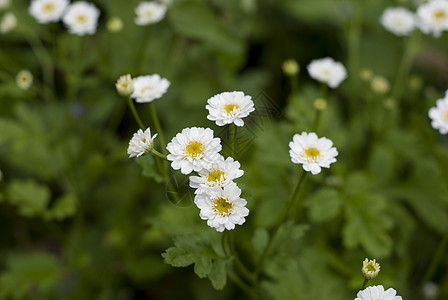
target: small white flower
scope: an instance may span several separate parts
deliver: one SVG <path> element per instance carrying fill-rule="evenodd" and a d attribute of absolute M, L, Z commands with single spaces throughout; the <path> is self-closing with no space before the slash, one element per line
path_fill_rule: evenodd
<path fill-rule="evenodd" d="M 448 132 L 448 90 L 445 96 L 445 97 L 436 101 L 436 107 L 433 107 L 429 109 L 429 116 L 431 119 L 431 124 L 433 128 L 438 130 L 442 134 L 447 134 Z"/>
<path fill-rule="evenodd" d="M 335 147 L 332 147 L 334 142 L 324 137 L 320 138 L 313 132 L 309 133 L 303 132 L 300 135 L 296 133 L 293 137 L 293 141 L 289 143 L 290 150 L 289 152 L 293 163 L 299 164 L 303 164 L 303 169 L 306 171 L 311 171 L 312 174 L 315 175 L 321 172 L 321 167 L 329 168 L 330 164 L 336 162 L 336 157 L 338 153 Z"/>
<path fill-rule="evenodd" d="M 30 88 L 33 82 L 33 76 L 30 71 L 26 70 L 22 70 L 17 74 L 16 79 L 16 83 L 19 88 L 23 90 L 26 90 Z"/>
<path fill-rule="evenodd" d="M 202 193 L 207 189 L 216 186 L 223 187 L 231 183 L 235 179 L 241 177 L 244 173 L 244 171 L 240 170 L 240 163 L 236 161 L 231 157 L 229 157 L 225 160 L 221 157 L 211 164 L 209 168 L 199 171 L 199 176 L 190 176 L 190 187 L 198 189 L 194 193 Z"/>
<path fill-rule="evenodd" d="M 135 12 L 137 16 L 135 19 L 135 23 L 142 26 L 151 24 L 156 23 L 160 21 L 164 18 L 166 11 L 166 6 L 153 1 L 145 1 L 139 3 L 139 5 L 135 8 Z"/>
<path fill-rule="evenodd" d="M 246 95 L 242 92 L 233 91 L 235 92 L 224 92 L 216 95 L 209 99 L 208 99 L 207 103 L 206 108 L 209 112 L 207 119 L 215 121 L 218 126 L 222 126 L 233 123 L 238 126 L 243 126 L 244 122 L 241 118 L 247 117 L 251 112 L 255 110 L 253 101 L 252 101 L 250 96 Z"/>
<path fill-rule="evenodd" d="M 400 7 L 388 7 L 383 13 L 380 18 L 380 21 L 383 27 L 388 31 L 398 36 L 405 36 L 409 35 L 414 29 L 416 25 L 415 18 L 414 14 L 410 11 L 404 8 Z"/>
<path fill-rule="evenodd" d="M 13 13 L 11 12 L 7 12 L 2 18 L 0 22 L 0 32 L 3 33 L 7 33 L 13 30 L 17 25 L 17 19 Z"/>
<path fill-rule="evenodd" d="M 396 292 L 397 291 L 392 288 L 387 289 L 389 290 L 384 291 L 384 287 L 382 285 L 379 285 L 375 286 L 370 286 L 363 290 L 358 292 L 356 297 L 355 300 L 402 300 L 402 296 L 396 296 Z"/>
<path fill-rule="evenodd" d="M 312 61 L 307 67 L 308 72 L 310 76 L 314 79 L 327 84 L 329 87 L 334 88 L 338 87 L 343 80 L 347 78 L 347 73 L 345 68 L 342 63 L 334 61 L 331 57 L 325 57 L 327 58 L 317 59 Z"/>
<path fill-rule="evenodd" d="M 207 221 L 207 225 L 216 229 L 219 233 L 226 229 L 229 230 L 235 229 L 235 225 L 242 225 L 245 221 L 244 217 L 248 216 L 249 211 L 245 206 L 247 203 L 245 199 L 240 198 L 241 191 L 234 182 L 232 182 L 223 188 L 217 187 L 210 188 L 206 193 L 196 194 L 194 202 L 200 210 L 200 218 Z"/>
<path fill-rule="evenodd" d="M 375 259 L 371 260 L 370 260 L 366 258 L 363 262 L 363 265 L 361 270 L 363 275 L 366 279 L 370 280 L 374 278 L 378 275 L 380 271 L 380 267 L 379 263 L 377 263 Z"/>
<path fill-rule="evenodd" d="M 10 4 L 10 0 L 0 0 L 0 10 L 2 10 L 8 8 Z"/>
<path fill-rule="evenodd" d="M 118 32 L 122 30 L 123 26 L 123 21 L 118 17 L 114 17 L 110 19 L 109 19 L 107 23 L 106 22 L 106 27 L 108 31 L 113 32 Z"/>
<path fill-rule="evenodd" d="M 94 5 L 90 3 L 81 1 L 69 5 L 63 18 L 63 22 L 68 28 L 70 33 L 76 34 L 81 36 L 86 35 L 91 35 L 95 33 L 97 28 L 98 19 L 100 15 L 99 9 Z"/>
<path fill-rule="evenodd" d="M 124 96 L 128 96 L 133 93 L 134 87 L 134 82 L 130 74 L 126 74 L 121 76 L 120 77 L 115 84 L 117 90 L 120 95 Z"/>
<path fill-rule="evenodd" d="M 39 23 L 45 24 L 51 22 L 55 22 L 60 20 L 66 8 L 69 4 L 69 0 L 33 0 L 29 8 L 29 12 L 37 21 Z"/>
<path fill-rule="evenodd" d="M 423 33 L 428 34 L 433 34 L 434 37 L 440 37 L 442 32 L 448 30 L 448 1 L 444 0 L 433 0 L 419 6 L 416 13 L 417 17 L 417 25 Z"/>
<path fill-rule="evenodd" d="M 154 141 L 158 134 L 154 134 L 152 137 L 151 134 L 150 128 L 148 128 L 144 131 L 141 130 L 143 129 L 139 129 L 136 133 L 134 133 L 129 143 L 129 148 L 128 146 L 127 153 L 128 153 L 130 158 L 133 157 L 138 157 L 146 153 L 150 152 L 153 147 Z"/>
<path fill-rule="evenodd" d="M 220 156 L 219 152 L 222 148 L 219 138 L 213 138 L 213 131 L 209 128 L 203 128 L 193 127 L 183 129 L 182 132 L 177 134 L 166 147 L 170 153 L 167 157 L 168 160 L 172 161 L 171 165 L 173 169 L 177 170 L 180 169 L 182 174 L 190 174 L 193 170 L 197 172 L 209 168 L 212 163 L 217 160 Z"/>
<path fill-rule="evenodd" d="M 165 94 L 167 90 L 171 83 L 166 79 L 161 77 L 157 74 L 152 75 L 140 76 L 134 78 L 134 90 L 131 96 L 136 102 L 141 103 L 151 102 L 156 99 L 161 98 Z"/>

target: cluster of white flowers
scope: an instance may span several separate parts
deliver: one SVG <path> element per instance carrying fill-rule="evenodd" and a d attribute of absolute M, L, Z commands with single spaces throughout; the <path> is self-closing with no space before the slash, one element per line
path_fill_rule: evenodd
<path fill-rule="evenodd" d="M 386 300 L 402 300 L 401 296 L 396 295 L 396 290 L 392 288 L 390 288 L 385 291 L 383 286 L 382 285 L 379 285 L 375 286 L 370 286 L 362 290 L 357 293 L 357 297 L 353 300 L 379 300 L 377 299 Z"/>
<path fill-rule="evenodd" d="M 338 155 L 338 151 L 333 146 L 333 142 L 327 138 L 320 138 L 313 132 L 309 133 L 303 132 L 300 134 L 295 134 L 292 141 L 289 143 L 290 151 L 289 151 L 292 162 L 298 164 L 302 164 L 302 166 L 305 171 L 309 171 L 314 175 L 319 174 L 322 167 L 329 168 L 330 164 L 336 162 L 336 156 Z"/>
<path fill-rule="evenodd" d="M 418 7 L 415 13 L 414 13 L 403 7 L 390 7 L 386 8 L 380 18 L 380 22 L 385 29 L 398 36 L 406 36 L 411 34 L 415 28 L 419 28 L 424 34 L 431 34 L 435 37 L 440 37 L 443 32 L 448 30 L 448 0 L 431 0 L 423 3 Z"/>
<path fill-rule="evenodd" d="M 83 1 L 80 1 L 70 4 L 68 0 L 32 0 L 32 1 L 29 7 L 29 13 L 35 18 L 38 23 L 45 24 L 52 22 L 57 22 L 61 20 L 68 29 L 70 33 L 76 34 L 81 36 L 86 35 L 91 35 L 96 33 L 98 21 L 100 14 L 99 9 L 91 3 Z"/>
<path fill-rule="evenodd" d="M 115 84 L 118 93 L 123 96 L 131 96 L 136 102 L 141 103 L 146 103 L 151 102 L 162 97 L 166 92 L 171 82 L 157 74 L 140 76 L 133 79 L 129 73 L 120 77 Z"/>
<path fill-rule="evenodd" d="M 438 130 L 442 134 L 447 134 L 448 132 L 448 91 L 446 91 L 444 98 L 438 99 L 436 102 L 436 107 L 434 107 L 430 108 L 429 112 L 429 116 L 431 119 L 431 124 L 433 128 Z"/>
<path fill-rule="evenodd" d="M 343 80 L 347 79 L 347 73 L 345 68 L 342 63 L 334 61 L 331 57 L 325 57 L 327 58 L 317 59 L 312 61 L 307 67 L 308 72 L 310 76 L 314 79 L 318 81 L 326 84 L 333 89 L 339 86 Z"/>

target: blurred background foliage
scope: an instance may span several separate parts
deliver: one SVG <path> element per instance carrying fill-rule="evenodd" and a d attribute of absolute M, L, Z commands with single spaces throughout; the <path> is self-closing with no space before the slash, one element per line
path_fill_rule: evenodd
<path fill-rule="evenodd" d="M 426 113 L 448 86 L 447 36 L 437 39 L 417 33 L 411 38 L 397 38 L 383 29 L 378 20 L 383 10 L 389 5 L 400 5 L 414 9 L 413 1 L 367 0 L 275 0 L 175 0 L 161 23 L 143 27 L 134 24 L 134 9 L 139 1 L 92 0 L 102 11 L 96 35 L 81 37 L 69 34 L 62 24 L 40 25 L 28 13 L 29 0 L 14 0 L 10 9 L 18 17 L 18 26 L 10 33 L 0 35 L 0 168 L 3 175 L 0 185 L 0 299 L 211 299 L 246 299 L 244 292 L 226 279 L 230 261 L 219 251 L 220 235 L 201 221 L 187 186 L 187 177 L 172 173 L 173 181 L 184 191 L 182 202 L 174 203 L 167 196 L 151 157 L 128 160 L 126 150 L 130 138 L 138 127 L 124 101 L 115 91 L 114 83 L 121 74 L 129 73 L 133 76 L 158 73 L 172 82 L 167 94 L 155 102 L 167 139 L 189 126 L 212 127 L 218 135 L 225 132 L 206 119 L 205 100 L 222 91 L 240 90 L 254 98 L 256 109 L 273 108 L 273 112 L 249 121 L 240 141 L 248 141 L 237 156 L 246 174 L 238 181 L 251 211 L 246 223 L 235 230 L 237 249 L 243 262 L 253 269 L 273 225 L 290 194 L 300 168 L 292 164 L 288 155 L 288 144 L 293 134 L 311 130 L 315 115 L 314 100 L 321 96 L 319 85 L 310 79 L 305 69 L 312 59 L 330 56 L 348 66 L 348 80 L 327 96 L 328 107 L 322 112 L 318 135 L 332 139 L 339 152 L 338 162 L 317 176 L 309 176 L 302 194 L 303 203 L 295 211 L 295 224 L 289 223 L 281 228 L 263 271 L 262 288 L 267 299 L 353 299 L 362 284 L 361 263 L 365 257 L 376 258 L 381 264 L 380 276 L 371 283 L 395 288 L 404 299 L 422 299 L 422 285 L 429 280 L 437 284 L 439 292 L 435 299 L 448 299 L 448 259 L 445 254 L 429 273 L 428 268 L 437 250 L 444 251 L 448 236 L 448 140 L 431 127 Z M 363 67 L 390 80 L 392 91 L 379 95 L 359 75 Z M 281 63 L 288 58 L 296 59 L 301 67 L 297 90 L 292 89 L 289 78 L 282 73 Z M 34 76 L 34 85 L 24 92 L 15 84 L 15 76 L 22 69 L 29 69 Z M 106 31 L 106 22 L 113 17 L 120 17 L 125 27 L 119 32 Z M 410 53 L 405 77 L 396 76 L 404 53 Z M 149 110 L 144 104 L 136 104 L 145 124 L 152 125 Z M 185 268 L 172 268 L 163 260 L 175 266 L 196 265 Z"/>

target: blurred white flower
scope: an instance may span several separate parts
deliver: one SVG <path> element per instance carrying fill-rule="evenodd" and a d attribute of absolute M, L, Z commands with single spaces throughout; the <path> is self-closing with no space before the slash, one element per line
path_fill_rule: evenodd
<path fill-rule="evenodd" d="M 15 15 L 11 12 L 7 12 L 2 18 L 0 22 L 0 32 L 3 33 L 7 33 L 14 29 L 17 25 L 17 19 Z"/>
<path fill-rule="evenodd" d="M 336 157 L 338 153 L 335 147 L 333 147 L 333 142 L 325 137 L 320 138 L 313 132 L 309 133 L 303 132 L 300 134 L 295 134 L 292 141 L 289 144 L 290 150 L 289 152 L 293 163 L 302 164 L 305 171 L 310 171 L 314 175 L 321 173 L 321 167 L 329 168 L 330 164 L 336 162 Z"/>
<path fill-rule="evenodd" d="M 247 117 L 251 112 L 255 110 L 253 101 L 252 101 L 250 96 L 246 95 L 242 92 L 225 92 L 216 95 L 209 99 L 208 99 L 207 103 L 206 108 L 209 112 L 207 119 L 215 121 L 218 126 L 222 126 L 233 123 L 238 126 L 243 126 L 244 122 L 241 118 Z"/>
<path fill-rule="evenodd" d="M 134 82 L 130 74 L 126 74 L 121 76 L 120 77 L 115 84 L 117 90 L 119 94 L 123 96 L 127 96 L 131 95 L 134 90 Z"/>
<path fill-rule="evenodd" d="M 134 90 L 131 96 L 136 102 L 141 103 L 151 102 L 156 99 L 161 98 L 165 94 L 167 90 L 171 83 L 166 79 L 161 77 L 157 74 L 152 75 L 140 76 L 134 78 Z"/>
<path fill-rule="evenodd" d="M 245 206 L 247 203 L 245 199 L 240 198 L 241 191 L 234 182 L 232 182 L 223 188 L 217 186 L 210 189 L 205 193 L 200 194 L 196 194 L 194 202 L 200 210 L 200 218 L 207 221 L 207 225 L 215 229 L 219 232 L 226 230 L 233 230 L 236 225 L 242 225 L 245 221 L 245 217 L 249 215 L 249 210 Z"/>
<path fill-rule="evenodd" d="M 0 0 L 0 10 L 2 10 L 8 8 L 10 4 L 10 0 Z"/>
<path fill-rule="evenodd" d="M 209 168 L 199 171 L 199 176 L 190 176 L 190 187 L 198 189 L 194 192 L 197 194 L 204 192 L 207 189 L 216 186 L 223 187 L 231 183 L 235 179 L 241 177 L 244 173 L 244 171 L 240 170 L 240 164 L 237 160 L 236 162 L 232 157 L 228 157 L 225 161 L 223 157 L 219 157 L 218 159 L 211 164 Z"/>
<path fill-rule="evenodd" d="M 434 37 L 440 37 L 442 32 L 448 30 L 448 0 L 433 0 L 419 6 L 416 13 L 417 17 L 417 25 L 423 33 L 428 34 L 433 34 Z"/>
<path fill-rule="evenodd" d="M 363 262 L 363 265 L 361 270 L 363 275 L 366 279 L 370 280 L 374 278 L 378 275 L 380 271 L 380 267 L 379 263 L 377 263 L 375 259 L 371 260 L 370 260 L 366 258 Z"/>
<path fill-rule="evenodd" d="M 374 92 L 381 95 L 386 93 L 390 90 L 390 86 L 389 82 L 385 77 L 376 75 L 378 76 L 374 76 L 371 81 L 371 87 Z"/>
<path fill-rule="evenodd" d="M 448 91 L 447 91 L 444 98 L 436 100 L 436 107 L 433 107 L 429 109 L 429 116 L 431 119 L 431 124 L 433 128 L 438 130 L 442 134 L 447 134 L 448 132 Z"/>
<path fill-rule="evenodd" d="M 375 286 L 370 286 L 358 292 L 356 297 L 355 300 L 379 300 L 377 299 L 384 300 L 402 300 L 402 296 L 396 296 L 396 292 L 397 291 L 392 288 L 387 289 L 389 290 L 384 291 L 384 287 L 382 285 L 379 285 Z"/>
<path fill-rule="evenodd" d="M 415 19 L 415 15 L 410 11 L 402 7 L 388 7 L 383 13 L 380 18 L 380 21 L 383 27 L 388 31 L 398 36 L 406 36 L 411 34 L 414 29 L 416 25 Z"/>
<path fill-rule="evenodd" d="M 139 4 L 135 9 L 136 17 L 134 22 L 138 25 L 142 25 L 142 26 L 151 24 L 156 23 L 160 21 L 164 18 L 166 11 L 166 5 L 162 4 L 152 1 L 144 1 L 139 3 Z"/>
<path fill-rule="evenodd" d="M 33 0 L 29 8 L 29 13 L 38 21 L 36 22 L 44 24 L 46 23 L 59 21 L 61 18 L 65 10 L 69 4 L 69 0 Z"/>
<path fill-rule="evenodd" d="M 30 71 L 26 70 L 22 70 L 17 74 L 16 79 L 16 83 L 19 88 L 23 90 L 27 90 L 28 89 L 32 86 L 33 80 L 33 76 Z"/>
<path fill-rule="evenodd" d="M 345 68 L 342 63 L 334 61 L 331 57 L 325 57 L 327 58 L 317 59 L 312 61 L 307 67 L 308 72 L 310 76 L 314 79 L 327 84 L 329 87 L 334 88 L 338 87 L 343 80 L 347 78 L 347 73 Z"/>
<path fill-rule="evenodd" d="M 134 133 L 129 143 L 128 149 L 127 150 L 127 154 L 128 152 L 130 158 L 133 157 L 138 157 L 146 153 L 149 153 L 153 147 L 154 141 L 158 134 L 157 133 L 152 136 L 151 137 L 151 132 L 149 127 L 144 131 L 141 130 L 143 129 L 139 129 L 136 133 Z"/>
<path fill-rule="evenodd" d="M 182 132 L 177 134 L 166 147 L 170 154 L 166 155 L 168 160 L 172 161 L 171 165 L 173 169 L 178 170 L 180 169 L 182 174 L 190 174 L 193 170 L 197 172 L 209 168 L 211 164 L 217 160 L 220 156 L 219 152 L 222 148 L 219 138 L 213 138 L 213 131 L 209 128 L 203 128 L 193 127 L 183 129 Z"/>
<path fill-rule="evenodd" d="M 97 25 L 100 12 L 98 8 L 94 5 L 90 3 L 82 1 L 78 1 L 69 5 L 63 17 L 63 22 L 68 28 L 70 33 L 76 34 L 81 36 L 86 35 L 91 35 L 95 33 L 97 29 Z"/>
<path fill-rule="evenodd" d="M 106 26 L 107 30 L 111 32 L 117 32 L 121 31 L 123 27 L 123 23 L 121 19 L 122 18 L 117 17 L 113 17 L 107 21 Z"/>

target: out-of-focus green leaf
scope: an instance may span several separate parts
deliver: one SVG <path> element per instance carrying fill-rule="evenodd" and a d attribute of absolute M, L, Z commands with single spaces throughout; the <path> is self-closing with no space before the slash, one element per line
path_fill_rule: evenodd
<path fill-rule="evenodd" d="M 48 187 L 33 180 L 20 180 L 16 179 L 9 183 L 7 193 L 9 202 L 17 206 L 21 215 L 28 217 L 32 217 L 41 215 L 45 214 L 51 196 L 50 191 Z"/>
<path fill-rule="evenodd" d="M 308 198 L 304 200 L 305 206 L 309 207 L 309 215 L 311 220 L 315 222 L 324 222 L 329 220 L 337 216 L 341 212 L 342 201 L 339 194 L 337 190 L 329 188 L 322 188 Z"/>
<path fill-rule="evenodd" d="M 163 178 L 159 173 L 157 169 L 156 161 L 152 155 L 142 155 L 142 156 L 135 158 L 136 162 L 142 167 L 142 175 L 153 179 L 157 182 L 163 182 Z"/>
<path fill-rule="evenodd" d="M 77 197 L 73 194 L 65 194 L 57 199 L 55 203 L 52 205 L 51 209 L 46 212 L 45 217 L 45 218 L 50 219 L 62 220 L 75 214 L 78 201 Z"/>

